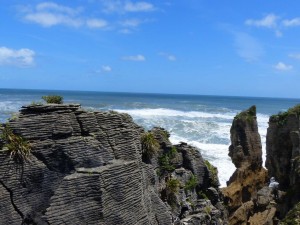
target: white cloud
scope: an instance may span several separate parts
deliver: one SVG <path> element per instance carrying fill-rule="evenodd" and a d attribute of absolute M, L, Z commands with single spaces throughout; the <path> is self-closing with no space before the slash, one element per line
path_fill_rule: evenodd
<path fill-rule="evenodd" d="M 82 10 L 79 8 L 74 9 L 69 7 L 68 7 L 56 4 L 57 3 L 49 2 L 44 2 L 36 5 L 36 10 L 39 11 L 46 11 L 51 10 L 68 14 L 73 15 L 78 13 Z"/>
<path fill-rule="evenodd" d="M 112 70 L 112 68 L 111 67 L 107 65 L 103 65 L 102 67 L 102 71 L 107 72 L 111 72 Z"/>
<path fill-rule="evenodd" d="M 129 1 L 130 2 L 126 2 L 124 6 L 125 11 L 132 12 L 147 12 L 152 11 L 154 10 L 154 6 L 151 4 L 147 2 L 139 2 L 133 3 Z"/>
<path fill-rule="evenodd" d="M 300 18 L 298 18 L 300 17 L 289 20 L 283 20 L 282 22 L 283 26 L 287 27 L 300 26 Z"/>
<path fill-rule="evenodd" d="M 292 65 L 288 65 L 282 62 L 278 62 L 274 67 L 276 70 L 283 71 L 288 71 L 293 69 L 293 66 Z"/>
<path fill-rule="evenodd" d="M 142 1 L 138 2 L 127 1 L 121 0 L 102 0 L 102 3 L 104 7 L 104 12 L 109 13 L 115 12 L 118 13 L 126 13 L 147 12 L 154 11 L 155 9 L 155 7 L 150 3 Z"/>
<path fill-rule="evenodd" d="M 137 19 L 126 19 L 128 20 L 121 21 L 120 24 L 124 27 L 135 27 L 139 26 L 142 22 L 141 20 Z"/>
<path fill-rule="evenodd" d="M 12 49 L 5 47 L 0 47 L 0 65 L 12 65 L 21 67 L 25 67 L 34 65 L 34 60 L 35 52 L 32 50 L 25 48 L 24 48 L 17 50 Z"/>
<path fill-rule="evenodd" d="M 300 53 L 292 53 L 288 55 L 290 58 L 294 58 L 295 59 L 300 60 Z"/>
<path fill-rule="evenodd" d="M 172 61 L 176 61 L 177 60 L 176 56 L 173 55 L 168 53 L 162 52 L 160 53 L 159 54 L 159 55 L 165 57 L 167 60 Z"/>
<path fill-rule="evenodd" d="M 43 2 L 38 4 L 33 8 L 28 6 L 20 12 L 24 14 L 23 18 L 27 21 L 35 23 L 45 27 L 50 27 L 58 25 L 63 25 L 73 27 L 79 27 L 86 26 L 89 28 L 102 28 L 107 26 L 107 21 L 97 18 L 84 18 L 81 16 L 82 8 L 73 8 L 62 5 L 52 2 Z"/>
<path fill-rule="evenodd" d="M 107 26 L 108 25 L 107 21 L 100 19 L 89 19 L 86 21 L 86 25 L 90 28 L 103 28 Z"/>
<path fill-rule="evenodd" d="M 277 21 L 279 18 L 279 17 L 273 14 L 269 14 L 263 18 L 259 20 L 249 19 L 245 21 L 245 24 L 251 26 L 264 27 L 269 28 L 273 28 L 277 27 Z"/>
<path fill-rule="evenodd" d="M 145 61 L 146 59 L 143 55 L 139 54 L 138 55 L 132 56 L 126 56 L 122 57 L 123 60 L 130 61 Z"/>
<path fill-rule="evenodd" d="M 45 12 L 35 12 L 37 13 L 33 13 L 27 14 L 24 18 L 28 21 L 33 22 L 41 25 L 45 27 L 49 27 L 60 24 L 74 27 L 78 27 L 82 25 L 83 23 L 80 19 L 72 18 L 71 17 L 60 14 L 51 13 Z"/>
<path fill-rule="evenodd" d="M 238 55 L 243 58 L 247 61 L 255 61 L 259 59 L 264 53 L 264 50 L 262 46 L 258 40 L 246 33 L 239 32 L 235 32 L 237 33 L 234 33 L 235 37 L 235 44 L 236 50 Z"/>

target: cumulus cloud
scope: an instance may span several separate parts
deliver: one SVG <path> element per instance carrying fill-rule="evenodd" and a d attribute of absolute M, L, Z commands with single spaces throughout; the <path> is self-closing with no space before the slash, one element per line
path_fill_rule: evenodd
<path fill-rule="evenodd" d="M 288 65 L 282 62 L 278 62 L 275 66 L 274 64 L 274 68 L 279 71 L 288 71 L 293 69 L 293 66 L 292 65 Z"/>
<path fill-rule="evenodd" d="M 240 32 L 236 32 L 235 34 L 234 32 L 235 38 L 235 44 L 236 50 L 238 55 L 243 58 L 247 61 L 255 61 L 259 59 L 264 53 L 264 50 L 260 42 L 253 37 L 246 33 Z"/>
<path fill-rule="evenodd" d="M 160 52 L 159 55 L 165 58 L 170 61 L 176 61 L 177 60 L 176 56 L 173 55 L 168 53 L 162 52 Z"/>
<path fill-rule="evenodd" d="M 24 48 L 17 50 L 12 49 L 5 47 L 0 47 L 0 65 L 10 65 L 22 67 L 26 67 L 34 65 L 34 60 L 35 52 L 32 50 L 25 48 Z"/>
<path fill-rule="evenodd" d="M 90 18 L 86 19 L 81 16 L 82 8 L 73 8 L 62 5 L 52 2 L 44 2 L 37 4 L 34 8 L 26 7 L 26 10 L 21 10 L 24 14 L 23 18 L 27 21 L 38 24 L 44 27 L 50 27 L 58 25 L 63 25 L 73 27 L 77 27 L 86 26 L 90 28 L 102 28 L 108 25 L 106 21 L 101 19 L 94 18 Z"/>
<path fill-rule="evenodd" d="M 275 28 L 277 25 L 277 21 L 279 18 L 279 17 L 273 14 L 268 14 L 263 18 L 258 20 L 250 19 L 246 20 L 245 23 L 246 25 L 253 26 L 262 27 L 271 28 Z"/>
<path fill-rule="evenodd" d="M 300 26 L 300 18 L 298 18 L 300 17 L 288 20 L 283 20 L 282 22 L 283 26 L 288 27 Z"/>
<path fill-rule="evenodd" d="M 146 59 L 143 55 L 139 54 L 138 55 L 130 56 L 126 56 L 122 57 L 123 60 L 130 61 L 145 61 Z"/>
<path fill-rule="evenodd" d="M 112 68 L 111 67 L 107 65 L 103 65 L 101 68 L 103 72 L 111 72 L 112 70 Z"/>

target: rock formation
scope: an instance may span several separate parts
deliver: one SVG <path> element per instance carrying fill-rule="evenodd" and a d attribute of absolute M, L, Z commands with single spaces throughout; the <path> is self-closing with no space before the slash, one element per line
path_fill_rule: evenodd
<path fill-rule="evenodd" d="M 228 186 L 222 190 L 224 195 L 228 201 L 229 210 L 231 214 L 229 221 L 230 224 L 241 224 L 241 220 L 246 224 L 251 211 L 253 211 L 254 204 L 252 200 L 256 195 L 258 190 L 264 186 L 266 181 L 267 171 L 262 166 L 262 148 L 256 120 L 256 110 L 255 106 L 253 106 L 247 110 L 240 113 L 234 118 L 230 132 L 231 134 L 231 144 L 229 148 L 229 155 L 231 158 L 237 169 L 236 170 L 227 183 Z"/>
<path fill-rule="evenodd" d="M 269 127 L 267 131 L 267 142 L 266 149 L 267 153 L 266 166 L 270 176 L 274 177 L 280 182 L 280 190 L 287 192 L 285 199 L 281 206 L 280 212 L 281 216 L 285 215 L 288 210 L 300 201 L 300 105 L 298 105 L 285 112 L 270 117 L 269 123 Z"/>
<path fill-rule="evenodd" d="M 174 146 L 168 141 L 168 133 L 163 129 L 155 128 L 148 132 L 134 123 L 129 115 L 112 112 L 88 112 L 81 109 L 80 105 L 63 105 L 50 104 L 46 105 L 35 105 L 23 107 L 17 117 L 12 119 L 0 129 L 0 150 L 0 218 L 1 224 L 35 224 L 39 225 L 48 224 L 131 224 L 226 224 L 226 211 L 222 203 L 222 197 L 218 188 L 218 182 L 216 169 L 202 158 L 198 150 L 184 143 Z M 19 153 L 12 153 L 9 146 L 11 140 L 3 135 L 9 128 L 13 134 L 20 142 L 13 148 L 18 149 Z M 25 149 L 23 140 L 28 142 L 32 151 L 23 154 L 20 149 Z M 151 133 L 147 138 L 148 143 L 141 143 L 141 136 Z"/>

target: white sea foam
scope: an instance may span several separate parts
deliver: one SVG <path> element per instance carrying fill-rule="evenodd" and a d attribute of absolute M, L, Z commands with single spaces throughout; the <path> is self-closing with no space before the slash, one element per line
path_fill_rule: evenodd
<path fill-rule="evenodd" d="M 212 164 L 218 168 L 219 174 L 219 179 L 222 187 L 226 186 L 226 181 L 228 181 L 235 169 L 234 165 L 228 155 L 228 148 L 230 144 L 230 130 L 233 118 L 236 114 L 236 111 L 227 112 L 223 114 L 197 111 L 184 111 L 162 108 L 156 109 L 140 109 L 118 110 L 117 111 L 130 114 L 136 122 L 148 129 L 154 126 L 161 126 L 168 130 L 171 134 L 170 141 L 174 144 L 181 142 L 185 142 L 198 148 L 204 158 L 209 160 Z M 263 158 L 265 162 L 265 152 L 266 135 L 269 116 L 264 114 L 257 114 L 259 130 L 262 139 L 263 153 Z"/>
<path fill-rule="evenodd" d="M 197 118 L 216 118 L 227 119 L 231 119 L 233 118 L 235 114 L 233 113 L 222 114 L 216 113 L 201 112 L 195 111 L 186 111 L 188 112 L 176 110 L 163 108 L 158 108 L 156 109 L 133 109 L 127 110 L 117 109 L 117 111 L 130 114 L 131 115 L 137 117 L 176 117 Z"/>

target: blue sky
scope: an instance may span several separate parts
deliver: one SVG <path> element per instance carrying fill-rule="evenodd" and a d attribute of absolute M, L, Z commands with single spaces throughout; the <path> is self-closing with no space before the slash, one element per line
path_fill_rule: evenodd
<path fill-rule="evenodd" d="M 252 0 L 245 1 L 235 0 L 230 1 L 186 0 L 165 0 L 145 1 L 123 0 L 74 0 L 70 1 L 0 0 L 0 88 L 52 89 L 130 92 L 191 94 L 245 96 L 285 97 L 300 98 L 299 86 L 300 82 L 300 2 L 296 0 L 274 0 L 270 1 Z"/>

